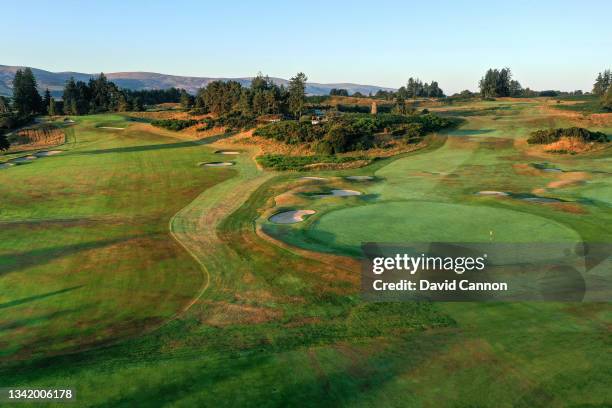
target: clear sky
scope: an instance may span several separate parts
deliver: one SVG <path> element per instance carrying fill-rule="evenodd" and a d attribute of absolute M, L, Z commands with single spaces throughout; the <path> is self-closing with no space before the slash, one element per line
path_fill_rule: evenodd
<path fill-rule="evenodd" d="M 612 1 L 387 1 L 383 0 L 321 1 L 147 1 L 109 0 L 97 2 L 54 0 L 50 1 L 4 2 L 0 7 L 1 35 L 0 46 L 0 64 L 30 66 L 54 71 L 105 72 L 128 71 L 149 71 L 180 75 L 237 77 L 254 75 L 259 71 L 269 75 L 287 78 L 302 70 L 313 82 L 352 82 L 394 87 L 402 86 L 411 75 L 426 81 L 437 80 L 447 94 L 466 89 L 476 90 L 478 80 L 487 68 L 509 66 L 522 85 L 533 89 L 590 90 L 596 73 L 612 66 Z"/>

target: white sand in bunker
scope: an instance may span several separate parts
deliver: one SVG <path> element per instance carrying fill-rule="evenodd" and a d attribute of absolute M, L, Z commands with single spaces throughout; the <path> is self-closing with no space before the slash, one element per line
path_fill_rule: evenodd
<path fill-rule="evenodd" d="M 273 215 L 268 219 L 272 222 L 280 224 L 288 224 L 300 222 L 304 220 L 304 216 L 311 215 L 317 212 L 314 210 L 292 210 L 294 211 L 289 211 L 278 213 Z"/>
<path fill-rule="evenodd" d="M 62 153 L 64 151 L 58 150 L 52 150 L 50 151 L 41 151 L 34 154 L 35 156 L 40 157 L 46 157 Z"/>
<path fill-rule="evenodd" d="M 301 177 L 301 179 L 306 180 L 317 180 L 321 181 L 322 180 L 326 180 L 326 178 L 313 176 L 303 176 L 305 177 Z"/>
<path fill-rule="evenodd" d="M 481 191 L 474 193 L 478 195 L 489 196 L 508 196 L 509 194 L 505 192 L 488 190 L 484 190 L 482 191 Z"/>
<path fill-rule="evenodd" d="M 237 151 L 221 150 L 219 151 L 215 151 L 215 154 L 230 155 L 239 155 L 240 153 L 241 152 Z"/>
<path fill-rule="evenodd" d="M 213 167 L 219 167 L 232 166 L 235 164 L 232 162 L 210 162 L 206 163 L 200 163 L 200 166 Z"/>
<path fill-rule="evenodd" d="M 358 191 L 353 190 L 341 189 L 333 189 L 335 190 L 331 190 L 329 194 L 321 194 L 314 196 L 317 197 L 332 197 L 334 196 L 339 197 L 354 196 L 361 195 L 362 193 Z"/>
<path fill-rule="evenodd" d="M 9 162 L 14 163 L 28 163 L 36 159 L 37 157 L 33 155 L 28 155 L 28 156 L 16 158 L 9 161 Z"/>
<path fill-rule="evenodd" d="M 126 128 L 120 127 L 114 127 L 102 126 L 97 128 L 102 129 L 120 130 L 124 130 Z"/>
<path fill-rule="evenodd" d="M 359 181 L 372 180 L 375 178 L 371 176 L 347 176 L 346 179 L 351 180 Z"/>

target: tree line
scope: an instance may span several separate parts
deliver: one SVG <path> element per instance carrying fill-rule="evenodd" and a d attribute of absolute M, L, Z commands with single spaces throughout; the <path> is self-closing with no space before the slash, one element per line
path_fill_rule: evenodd
<path fill-rule="evenodd" d="M 480 95 L 484 98 L 499 97 L 507 97 L 511 96 L 516 97 L 523 96 L 523 90 L 521 84 L 517 81 L 512 79 L 512 74 L 510 68 L 503 68 L 501 69 L 488 69 L 484 76 L 479 82 Z"/>
<path fill-rule="evenodd" d="M 267 76 L 263 76 L 260 72 L 251 82 L 250 87 L 245 87 L 236 81 L 212 81 L 205 87 L 199 90 L 194 101 L 194 107 L 203 112 L 210 112 L 220 116 L 238 112 L 245 116 L 258 116 L 268 114 L 283 114 L 299 118 L 304 110 L 306 95 L 305 89 L 307 78 L 305 74 L 300 72 L 291 78 L 287 88 L 282 85 L 277 85 Z"/>

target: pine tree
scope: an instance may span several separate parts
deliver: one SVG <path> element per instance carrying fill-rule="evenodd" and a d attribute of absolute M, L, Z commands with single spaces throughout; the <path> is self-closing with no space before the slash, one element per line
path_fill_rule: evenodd
<path fill-rule="evenodd" d="M 37 89 L 37 83 L 35 78 L 31 69 L 26 67 L 25 69 L 17 71 L 13 80 L 13 101 L 15 109 L 20 116 L 27 116 L 39 113 L 41 113 L 43 109 L 43 104 L 42 99 Z"/>
<path fill-rule="evenodd" d="M 76 100 L 77 96 L 76 83 L 72 77 L 66 82 L 63 93 L 64 113 L 70 115 L 70 114 L 75 115 L 78 113 L 72 108 L 76 109 Z"/>
<path fill-rule="evenodd" d="M 193 98 L 183 89 L 181 89 L 180 94 L 180 104 L 182 108 L 187 109 L 191 108 L 193 105 Z"/>
<path fill-rule="evenodd" d="M 603 95 L 602 100 L 602 107 L 606 110 L 612 112 L 612 86 L 608 86 L 608 88 L 605 94 Z"/>
<path fill-rule="evenodd" d="M 307 76 L 304 73 L 300 72 L 290 79 L 289 86 L 289 110 L 296 118 L 300 118 L 305 102 L 305 85 L 307 80 Z"/>
<path fill-rule="evenodd" d="M 0 114 L 5 113 L 9 113 L 10 111 L 10 105 L 8 99 L 2 96 L 0 96 Z"/>
<path fill-rule="evenodd" d="M 55 99 L 51 97 L 49 102 L 48 109 L 48 114 L 49 116 L 53 116 L 57 115 L 57 111 Z"/>
<path fill-rule="evenodd" d="M 406 114 L 406 106 L 405 99 L 402 94 L 398 93 L 396 99 L 396 107 L 397 113 L 402 114 Z"/>
<path fill-rule="evenodd" d="M 609 69 L 602 72 L 604 73 L 599 72 L 593 87 L 593 91 L 592 89 L 593 94 L 600 96 L 604 95 L 609 87 L 612 86 L 612 73 Z"/>
<path fill-rule="evenodd" d="M 43 109 L 43 111 L 48 114 L 50 105 L 51 97 L 51 95 L 49 90 L 48 87 L 45 91 L 43 99 L 43 105 L 42 103 Z"/>
<path fill-rule="evenodd" d="M 120 93 L 118 97 L 117 108 L 116 108 L 118 112 L 126 112 L 130 110 L 130 106 L 127 99 L 123 93 Z"/>

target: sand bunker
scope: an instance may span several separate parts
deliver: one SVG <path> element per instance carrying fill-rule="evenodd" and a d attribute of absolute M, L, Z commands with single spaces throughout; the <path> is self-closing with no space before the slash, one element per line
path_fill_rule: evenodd
<path fill-rule="evenodd" d="M 219 151 L 215 151 L 215 154 L 232 155 L 238 155 L 241 153 L 237 151 L 231 151 L 221 150 Z"/>
<path fill-rule="evenodd" d="M 541 203 L 559 203 L 563 201 L 558 199 L 553 198 L 541 197 L 527 197 L 525 198 L 521 198 L 521 200 L 530 202 Z"/>
<path fill-rule="evenodd" d="M 359 181 L 372 180 L 375 178 L 371 176 L 347 176 L 346 179 L 350 180 Z"/>
<path fill-rule="evenodd" d="M 545 172 L 557 173 L 561 173 L 564 171 L 560 169 L 559 169 L 548 163 L 532 163 L 531 165 L 532 167 Z"/>
<path fill-rule="evenodd" d="M 335 190 L 331 190 L 329 194 L 323 194 L 315 195 L 315 197 L 330 197 L 335 196 L 339 197 L 354 196 L 361 195 L 362 193 L 358 191 L 353 190 L 339 189 L 333 189 Z"/>
<path fill-rule="evenodd" d="M 305 177 L 301 177 L 301 179 L 306 180 L 326 180 L 326 179 L 322 177 L 308 176 L 303 176 Z"/>
<path fill-rule="evenodd" d="M 102 126 L 97 128 L 102 129 L 120 130 L 124 130 L 126 128 L 120 127 L 114 127 Z"/>
<path fill-rule="evenodd" d="M 212 167 L 219 167 L 232 166 L 235 164 L 232 162 L 210 162 L 206 163 L 200 163 L 201 166 Z"/>
<path fill-rule="evenodd" d="M 49 151 L 41 151 L 34 154 L 37 157 L 46 157 L 62 153 L 64 151 L 58 150 L 53 150 Z"/>
<path fill-rule="evenodd" d="M 508 196 L 509 194 L 505 192 L 498 191 L 494 191 L 484 190 L 485 191 L 480 191 L 474 194 L 488 196 Z"/>
<path fill-rule="evenodd" d="M 28 163 L 36 159 L 37 157 L 32 155 L 28 155 L 30 156 L 21 157 L 10 160 L 9 162 L 14 163 L 18 163 L 16 164 L 23 163 Z"/>
<path fill-rule="evenodd" d="M 14 166 L 14 164 L 12 163 L 0 163 L 0 169 L 3 169 L 8 168 Z"/>
<path fill-rule="evenodd" d="M 304 216 L 309 215 L 316 213 L 316 211 L 312 210 L 295 210 L 293 211 L 289 211 L 278 213 L 273 215 L 268 219 L 272 222 L 280 224 L 288 224 L 300 222 L 304 220 Z"/>

